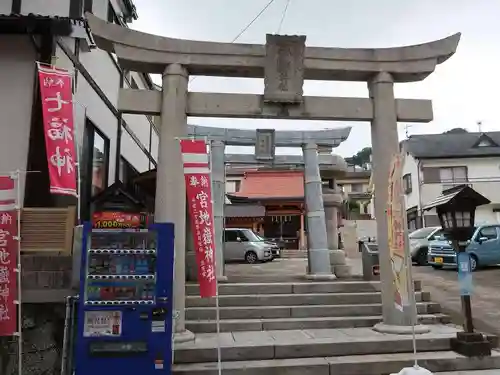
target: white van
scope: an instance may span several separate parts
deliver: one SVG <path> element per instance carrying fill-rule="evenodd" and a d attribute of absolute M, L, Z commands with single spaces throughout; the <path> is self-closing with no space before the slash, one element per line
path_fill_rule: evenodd
<path fill-rule="evenodd" d="M 275 244 L 266 241 L 261 237 L 249 229 L 243 228 L 226 228 L 224 231 L 224 248 L 223 246 L 224 261 L 239 261 L 244 260 L 248 263 L 254 263 L 273 260 L 275 256 L 274 254 L 279 254 L 279 247 Z"/>

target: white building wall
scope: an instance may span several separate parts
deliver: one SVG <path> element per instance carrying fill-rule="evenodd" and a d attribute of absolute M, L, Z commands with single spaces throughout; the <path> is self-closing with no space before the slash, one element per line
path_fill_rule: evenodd
<path fill-rule="evenodd" d="M 29 35 L 0 35 L 0 112 L 2 116 L 0 123 L 0 137 L 3 141 L 0 150 L 0 174 L 18 170 L 25 171 L 27 167 L 31 122 L 31 113 L 36 73 L 35 69 L 37 56 L 32 39 Z M 114 183 L 117 143 L 117 118 L 86 80 L 82 74 L 76 73 L 72 62 L 57 44 L 55 52 L 57 66 L 72 71 L 78 75 L 74 103 L 77 148 L 81 148 L 86 116 L 109 140 L 109 151 L 108 184 Z M 75 39 L 66 36 L 60 40 L 73 53 L 79 56 L 80 61 L 113 105 L 117 107 L 120 74 L 110 54 L 96 48 L 90 52 L 75 51 Z M 35 13 L 47 16 L 60 16 L 65 17 L 69 15 L 69 0 L 31 0 L 22 2 L 21 14 Z M 127 116 L 123 117 L 146 150 L 150 149 L 155 161 L 158 153 L 158 135 L 153 131 L 150 144 L 150 123 L 146 116 Z M 141 173 L 153 167 L 148 158 L 127 132 L 122 130 L 121 152 L 128 162 Z M 93 0 L 93 9 L 97 16 L 107 19 L 108 0 Z M 0 14 L 10 14 L 12 1 L 0 1 Z M 146 89 L 143 77 L 137 73 L 131 73 L 140 89 Z M 25 182 L 24 177 L 21 181 L 22 202 L 24 199 L 24 188 Z"/>
<path fill-rule="evenodd" d="M 419 207 L 420 203 L 419 186 L 419 168 L 418 161 L 410 154 L 406 154 L 404 159 L 402 175 L 411 174 L 411 181 L 412 189 L 411 193 L 405 195 L 405 203 L 406 209 L 416 206 Z"/>
<path fill-rule="evenodd" d="M 70 0 L 30 0 L 28 1 L 22 1 L 21 6 L 21 15 L 38 14 L 42 14 L 45 16 L 69 16 Z"/>
<path fill-rule="evenodd" d="M 235 176 L 227 177 L 226 175 L 226 185 L 225 183 L 226 194 L 229 194 L 237 192 L 236 186 L 239 181 L 241 185 L 242 178 L 244 177 L 233 177 Z M 226 204 L 230 204 L 231 203 L 227 197 L 226 196 L 225 202 Z"/>
<path fill-rule="evenodd" d="M 18 35 L 0 35 L 0 115 L 0 138 L 2 142 L 0 149 L 0 174 L 6 174 L 10 171 L 20 170 L 25 172 L 27 165 L 31 119 L 31 111 L 33 99 L 33 92 L 35 73 L 35 59 L 36 53 L 32 41 L 28 36 Z M 24 199 L 24 178 L 21 178 L 21 203 Z"/>
<path fill-rule="evenodd" d="M 108 138 L 110 146 L 108 158 L 109 162 L 108 173 L 108 185 L 114 182 L 116 163 L 117 135 L 118 121 L 116 117 L 82 75 L 78 74 L 77 87 L 74 97 L 77 104 L 96 128 Z M 111 55 L 99 49 L 95 49 L 88 52 L 80 51 L 79 60 L 116 109 L 118 101 L 118 95 L 120 84 L 120 73 Z M 146 150 L 150 149 L 154 159 L 157 160 L 158 146 L 158 135 L 153 130 L 151 148 L 149 144 L 150 134 L 150 122 L 145 115 L 123 115 L 124 120 Z M 153 167 L 150 163 L 149 159 L 126 130 L 122 129 L 120 153 L 137 171 L 141 173 Z M 73 70 L 73 64 L 58 45 L 57 48 L 58 66 Z M 134 72 L 131 75 L 141 90 L 147 88 L 140 74 Z M 97 8 L 98 16 L 103 17 L 107 14 L 107 4 L 104 14 L 100 14 L 100 5 L 108 3 L 103 1 L 95 1 L 93 6 Z M 64 43 L 74 52 L 74 40 L 70 38 L 64 38 Z M 129 83 L 126 79 L 123 86 L 130 87 Z"/>
<path fill-rule="evenodd" d="M 486 223 L 499 222 L 499 217 L 493 210 L 494 206 L 496 208 L 500 207 L 500 158 L 492 157 L 490 158 L 471 158 L 449 159 L 442 159 L 422 160 L 423 167 L 443 167 L 466 166 L 468 170 L 468 177 L 471 187 L 486 197 L 491 200 L 491 204 L 479 207 L 476 211 L 476 224 Z M 426 183 L 421 186 L 422 205 L 425 205 L 433 200 L 442 193 L 443 188 L 443 184 L 439 183 Z"/>

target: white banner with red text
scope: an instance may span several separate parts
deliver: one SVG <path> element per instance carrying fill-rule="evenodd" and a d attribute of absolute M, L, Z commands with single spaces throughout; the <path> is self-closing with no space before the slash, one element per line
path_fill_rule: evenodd
<path fill-rule="evenodd" d="M 0 336 L 13 336 L 17 330 L 17 316 L 16 312 L 17 288 L 18 288 L 16 271 L 17 265 L 17 219 L 16 198 L 15 181 L 10 177 L 4 176 L 0 176 Z"/>
<path fill-rule="evenodd" d="M 77 196 L 77 173 L 75 164 L 77 157 L 75 150 L 72 81 L 71 73 L 61 69 L 38 64 L 38 71 L 40 87 L 45 138 L 50 184 L 50 193 Z"/>
<path fill-rule="evenodd" d="M 203 298 L 214 297 L 217 293 L 215 262 L 213 212 L 209 158 L 206 141 L 202 140 L 180 140 L 186 188 L 186 193 L 191 223 L 193 230 L 193 238 L 198 268 L 198 277 L 200 288 L 200 296 Z"/>

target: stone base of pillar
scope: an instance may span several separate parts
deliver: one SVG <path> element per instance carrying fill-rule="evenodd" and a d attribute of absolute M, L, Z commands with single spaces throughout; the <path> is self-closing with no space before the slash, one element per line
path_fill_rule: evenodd
<path fill-rule="evenodd" d="M 222 276 L 217 276 L 217 282 L 219 283 L 223 283 L 228 282 L 228 277 L 225 275 L 220 275 Z"/>
<path fill-rule="evenodd" d="M 330 250 L 330 263 L 332 271 L 338 278 L 349 278 L 351 275 L 351 267 L 346 264 L 346 258 L 344 250 L 336 249 L 338 250 Z"/>
<path fill-rule="evenodd" d="M 306 274 L 305 277 L 306 280 L 317 281 L 329 281 L 337 279 L 335 278 L 337 277 L 333 274 Z"/>
<path fill-rule="evenodd" d="M 184 330 L 183 332 L 175 332 L 174 335 L 174 343 L 182 343 L 192 341 L 195 339 L 195 334 L 192 332 L 188 330 Z"/>
<path fill-rule="evenodd" d="M 394 334 L 411 335 L 414 331 L 416 335 L 417 334 L 421 334 L 428 333 L 432 330 L 427 326 L 418 324 L 414 326 L 408 325 L 403 326 L 399 325 L 393 325 L 382 323 L 377 323 L 372 329 L 377 332 L 381 333 Z"/>
<path fill-rule="evenodd" d="M 345 253 L 343 250 L 336 249 L 334 250 L 329 250 L 330 259 L 330 263 L 332 266 L 335 265 L 344 265 L 346 264 L 346 260 Z"/>
<path fill-rule="evenodd" d="M 332 268 L 332 272 L 338 277 L 336 278 L 342 279 L 351 278 L 352 274 L 351 270 L 352 270 L 350 265 L 345 264 L 343 265 L 333 265 Z"/>

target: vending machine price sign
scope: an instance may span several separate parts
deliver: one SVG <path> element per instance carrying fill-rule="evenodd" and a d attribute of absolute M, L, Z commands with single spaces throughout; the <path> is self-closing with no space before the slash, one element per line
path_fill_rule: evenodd
<path fill-rule="evenodd" d="M 82 244 L 81 277 L 78 310 L 78 333 L 75 351 L 75 375 L 109 375 L 109 368 L 119 375 L 150 375 L 171 374 L 170 366 L 158 366 L 158 363 L 172 363 L 172 298 L 174 243 L 174 228 L 172 223 L 156 223 L 146 228 L 144 224 L 146 215 L 125 213 L 101 212 L 94 214 L 92 222 L 85 223 Z"/>
<path fill-rule="evenodd" d="M 93 228 L 100 229 L 124 229 L 128 228 L 133 229 L 145 228 L 147 224 L 146 215 L 142 214 L 122 212 L 106 211 L 100 212 L 94 212 L 92 219 L 92 224 Z"/>

